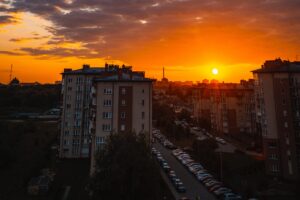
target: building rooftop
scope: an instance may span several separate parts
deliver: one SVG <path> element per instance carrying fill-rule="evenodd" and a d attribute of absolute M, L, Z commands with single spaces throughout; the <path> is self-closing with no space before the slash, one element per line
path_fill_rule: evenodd
<path fill-rule="evenodd" d="M 141 71 L 134 71 L 132 70 L 132 66 L 128 66 L 122 65 L 123 66 L 106 64 L 105 65 L 104 67 L 94 67 L 92 68 L 88 65 L 83 65 L 82 69 L 73 70 L 71 69 L 65 69 L 63 73 L 61 74 L 66 75 L 104 75 L 101 77 L 95 78 L 94 81 L 97 82 L 129 82 L 127 81 L 134 82 L 151 82 L 155 81 L 154 79 L 146 78 L 145 77 L 145 72 Z"/>
<path fill-rule="evenodd" d="M 132 66 L 127 66 L 123 65 L 121 66 L 112 64 L 108 64 L 106 63 L 104 67 L 90 67 L 90 65 L 84 64 L 82 68 L 81 69 L 73 70 L 69 68 L 64 69 L 63 75 L 66 74 L 75 74 L 73 75 L 79 74 L 83 74 L 87 75 L 92 74 L 90 75 L 97 74 L 101 74 L 107 72 L 117 72 L 121 70 L 122 71 L 130 71 L 132 70 Z"/>
<path fill-rule="evenodd" d="M 255 73 L 284 73 L 293 72 L 300 73 L 300 63 L 299 61 L 289 62 L 291 61 L 282 60 L 279 58 L 280 59 L 270 60 L 266 61 L 262 66 L 260 69 L 253 70 L 252 72 Z"/>
<path fill-rule="evenodd" d="M 154 79 L 146 78 L 144 77 L 144 73 L 142 72 L 134 72 L 128 73 L 124 72 L 122 73 L 116 74 L 109 76 L 108 76 L 101 78 L 95 78 L 94 81 L 97 82 L 151 82 L 155 81 Z"/>

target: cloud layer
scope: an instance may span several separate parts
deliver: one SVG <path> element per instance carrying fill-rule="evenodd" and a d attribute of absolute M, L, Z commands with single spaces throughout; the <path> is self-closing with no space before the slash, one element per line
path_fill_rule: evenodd
<path fill-rule="evenodd" d="M 112 56 L 116 58 L 122 58 L 128 56 L 128 52 L 138 52 L 143 49 L 148 53 L 161 49 L 175 48 L 179 51 L 179 55 L 185 56 L 186 46 L 194 44 L 201 45 L 201 41 L 196 37 L 208 37 L 204 34 L 223 34 L 228 43 L 234 38 L 245 42 L 259 39 L 278 38 L 289 44 L 299 45 L 300 25 L 300 0 L 253 0 L 249 1 L 233 0 L 215 0 L 211 1 L 203 0 L 81 0 L 13 0 L 3 2 L 0 6 L 0 10 L 3 14 L 0 18 L 0 25 L 17 22 L 10 14 L 20 12 L 30 12 L 52 22 L 53 26 L 47 28 L 53 35 L 45 45 L 54 45 L 67 42 L 72 43 L 82 43 L 82 49 L 71 49 L 53 46 L 46 49 L 42 46 L 37 48 L 22 48 L 17 51 L 34 56 L 53 56 L 99 57 Z M 168 44 L 179 42 L 186 45 L 182 48 L 176 44 Z M 13 38 L 10 40 L 16 42 L 23 38 Z M 244 33 L 243 37 L 239 38 L 240 33 Z M 234 30 L 230 36 L 230 29 Z M 152 46 L 149 50 L 147 46 Z"/>

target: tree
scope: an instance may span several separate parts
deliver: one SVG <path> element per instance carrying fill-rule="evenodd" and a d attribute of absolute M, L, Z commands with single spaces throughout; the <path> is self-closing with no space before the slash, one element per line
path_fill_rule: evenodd
<path fill-rule="evenodd" d="M 139 199 L 151 200 L 160 199 L 160 183 L 160 174 L 157 167 L 151 157 L 151 154 L 143 136 L 137 136 L 134 134 L 126 133 L 128 134 L 112 134 L 103 150 L 100 151 L 96 157 L 96 171 L 91 181 L 90 187 L 93 192 L 94 199 L 115 200 L 141 200 Z"/>

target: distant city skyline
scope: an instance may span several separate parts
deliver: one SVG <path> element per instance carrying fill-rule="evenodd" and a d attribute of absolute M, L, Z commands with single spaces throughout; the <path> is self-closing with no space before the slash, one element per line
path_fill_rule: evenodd
<path fill-rule="evenodd" d="M 85 64 L 103 67 L 105 62 L 132 65 L 137 70 L 147 71 L 147 76 L 160 79 L 162 67 L 166 67 L 166 76 L 170 80 L 188 80 L 195 81 L 205 79 L 216 79 L 227 82 L 237 82 L 241 79 L 247 79 L 252 77 L 251 70 L 258 68 L 267 60 L 271 60 L 279 57 L 285 60 L 293 61 L 299 59 L 300 51 L 299 39 L 300 29 L 299 2 L 292 0 L 238 1 L 234 0 L 222 1 L 187 0 L 183 1 L 176 0 L 110 1 L 101 0 L 89 1 L 82 0 L 36 1 L 25 0 L 21 1 L 12 0 L 0 2 L 0 83 L 7 83 L 9 79 L 10 64 L 14 64 L 14 76 L 25 82 L 38 81 L 42 83 L 58 80 L 63 69 L 70 67 L 76 69 Z M 213 68 L 219 69 L 219 73 L 215 75 L 211 73 Z"/>

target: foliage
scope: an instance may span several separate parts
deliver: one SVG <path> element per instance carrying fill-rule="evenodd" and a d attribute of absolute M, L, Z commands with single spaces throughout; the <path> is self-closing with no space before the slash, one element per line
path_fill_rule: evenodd
<path fill-rule="evenodd" d="M 57 85 L 38 85 L 36 86 L 26 86 L 8 87 L 10 86 L 4 87 L 0 87 L 0 109 L 3 111 L 11 110 L 14 111 L 38 111 L 42 109 L 46 109 L 54 107 L 59 105 L 60 96 L 60 92 L 61 88 Z"/>
<path fill-rule="evenodd" d="M 178 119 L 181 120 L 186 120 L 187 122 L 191 122 L 191 112 L 190 112 L 186 109 L 182 109 L 182 110 L 178 115 Z"/>
<path fill-rule="evenodd" d="M 142 199 L 147 200 L 151 200 L 160 199 L 160 177 L 158 169 L 151 157 L 149 148 L 146 144 L 144 137 L 138 137 L 133 134 L 128 133 L 126 134 L 112 134 L 104 149 L 99 152 L 96 159 L 96 171 L 91 183 L 91 190 L 93 191 L 95 199 L 114 200 L 138 200 Z"/>
<path fill-rule="evenodd" d="M 24 199 L 24 187 L 27 183 L 29 178 L 39 171 L 42 167 L 46 166 L 49 161 L 48 155 L 50 150 L 50 146 L 57 137 L 57 124 L 53 123 L 26 121 L 22 122 L 0 121 L 0 157 L 1 155 L 0 164 L 0 199 Z"/>
<path fill-rule="evenodd" d="M 179 139 L 186 138 L 190 137 L 190 132 L 189 128 L 186 128 L 180 125 L 177 125 L 174 123 L 176 115 L 173 109 L 171 108 L 166 104 L 161 104 L 157 102 L 153 102 L 153 118 L 156 122 L 156 126 L 161 128 L 165 135 L 170 137 L 171 138 Z"/>

